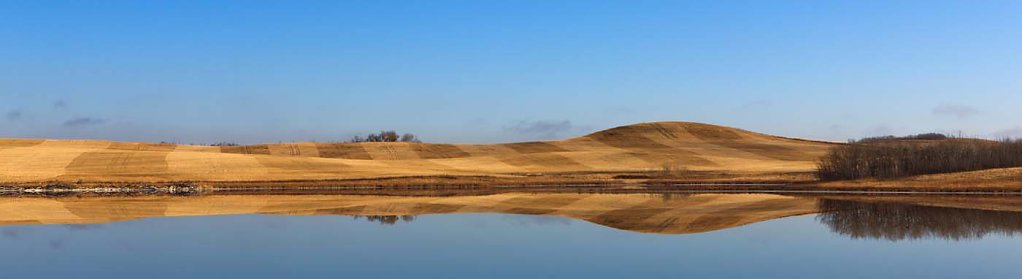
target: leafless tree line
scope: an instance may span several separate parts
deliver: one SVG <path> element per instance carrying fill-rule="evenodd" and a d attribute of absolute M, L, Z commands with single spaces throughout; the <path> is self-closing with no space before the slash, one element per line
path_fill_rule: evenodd
<path fill-rule="evenodd" d="M 818 163 L 817 174 L 821 180 L 846 180 L 866 178 L 897 178 L 915 175 L 945 173 L 1012 167 L 1022 167 L 1022 140 L 1013 140 L 991 141 L 972 139 L 951 138 L 937 141 L 881 140 L 854 141 L 848 144 L 832 148 Z"/>
<path fill-rule="evenodd" d="M 925 133 L 921 134 L 897 137 L 892 135 L 875 137 L 870 137 L 862 138 L 856 142 L 862 143 L 877 142 L 894 141 L 907 140 L 942 140 L 950 138 L 947 135 L 938 133 Z"/>
<path fill-rule="evenodd" d="M 364 137 L 360 136 L 356 136 L 352 138 L 349 142 L 355 143 L 362 142 L 417 142 L 415 143 L 421 142 L 415 134 L 407 133 L 400 135 L 396 132 L 392 130 L 390 131 L 381 131 L 378 133 L 368 135 Z"/>

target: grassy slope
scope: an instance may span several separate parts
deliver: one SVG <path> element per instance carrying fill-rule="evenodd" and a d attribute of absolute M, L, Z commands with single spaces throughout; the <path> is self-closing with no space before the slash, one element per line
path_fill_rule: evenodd
<path fill-rule="evenodd" d="M 719 126 L 682 122 L 657 122 L 618 127 L 582 137 L 556 141 L 482 145 L 426 144 L 418 143 L 291 143 L 228 147 L 220 147 L 100 141 L 0 139 L 0 182 L 77 181 L 103 182 L 222 181 L 258 181 L 325 180 L 417 176 L 512 176 L 563 173 L 629 172 L 659 170 L 663 165 L 682 166 L 691 170 L 737 173 L 811 172 L 817 158 L 825 153 L 830 143 L 783 138 Z"/>
<path fill-rule="evenodd" d="M 965 188 L 982 188 L 992 190 L 1011 190 L 1022 189 L 1022 168 L 1005 168 L 942 174 L 921 175 L 905 178 L 884 180 L 872 179 L 864 179 L 849 181 L 837 181 L 820 183 L 821 186 L 838 189 L 855 187 L 860 188 L 864 187 L 880 189 L 887 188 L 895 188 L 908 190 L 913 189 L 942 190 L 953 190 Z"/>

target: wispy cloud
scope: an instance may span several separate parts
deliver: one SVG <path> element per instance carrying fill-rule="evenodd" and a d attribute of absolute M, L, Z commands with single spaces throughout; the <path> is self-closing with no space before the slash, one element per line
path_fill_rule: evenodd
<path fill-rule="evenodd" d="M 936 107 L 931 111 L 935 115 L 950 116 L 954 116 L 960 119 L 962 119 L 976 115 L 980 113 L 979 110 L 970 106 L 962 105 L 944 104 Z"/>
<path fill-rule="evenodd" d="M 66 101 L 62 100 L 57 100 L 52 103 L 54 109 L 62 109 L 67 108 L 68 105 Z"/>
<path fill-rule="evenodd" d="M 21 110 L 12 110 L 6 113 L 5 113 L 4 117 L 8 120 L 13 121 L 20 120 L 24 116 Z"/>
<path fill-rule="evenodd" d="M 107 122 L 105 119 L 89 117 L 77 117 L 79 118 L 74 118 L 64 122 L 62 126 L 69 127 L 75 127 L 84 126 L 99 125 Z"/>
<path fill-rule="evenodd" d="M 759 99 L 761 100 L 756 100 L 745 103 L 739 106 L 739 109 L 743 110 L 758 109 L 767 109 L 771 107 L 773 103 L 769 100 L 763 99 Z"/>
<path fill-rule="evenodd" d="M 568 120 L 564 120 L 562 121 L 520 121 L 513 125 L 505 127 L 505 130 L 511 132 L 532 137 L 538 137 L 546 139 L 554 139 L 558 134 L 571 131 L 573 127 L 572 123 Z"/>
<path fill-rule="evenodd" d="M 603 112 L 606 114 L 617 115 L 621 115 L 630 114 L 634 112 L 631 108 L 623 106 L 612 106 L 608 107 L 604 107 Z"/>
<path fill-rule="evenodd" d="M 894 134 L 894 130 L 893 128 L 889 126 L 884 124 L 879 124 L 881 125 L 877 125 L 873 126 L 866 130 L 866 135 L 869 136 L 883 136 L 892 135 Z"/>

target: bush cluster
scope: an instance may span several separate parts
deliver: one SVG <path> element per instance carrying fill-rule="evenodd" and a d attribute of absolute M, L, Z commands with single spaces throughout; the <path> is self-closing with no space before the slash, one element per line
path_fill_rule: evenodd
<path fill-rule="evenodd" d="M 212 146 L 217 146 L 221 147 L 228 146 L 240 146 L 240 145 L 234 142 L 223 141 L 215 143 L 209 145 Z"/>
<path fill-rule="evenodd" d="M 392 130 L 390 131 L 382 131 L 378 133 L 368 135 L 364 137 L 360 136 L 356 136 L 352 138 L 349 142 L 355 143 L 362 142 L 417 142 L 415 143 L 421 142 L 415 134 L 407 133 L 400 135 L 396 132 Z"/>

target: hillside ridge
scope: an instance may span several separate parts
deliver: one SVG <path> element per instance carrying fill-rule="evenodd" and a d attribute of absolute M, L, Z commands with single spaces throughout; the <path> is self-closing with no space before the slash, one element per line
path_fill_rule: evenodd
<path fill-rule="evenodd" d="M 833 144 L 785 138 L 721 126 L 689 122 L 650 122 L 612 128 L 579 137 L 560 140 L 491 144 L 412 143 L 402 142 L 340 143 L 297 142 L 235 146 L 208 146 L 86 140 L 0 139 L 0 182 L 48 181 L 257 181 L 337 179 L 438 175 L 461 176 L 536 174 L 576 172 L 596 173 L 650 171 L 666 167 L 690 170 L 740 172 L 804 172 L 812 170 L 815 162 Z"/>

